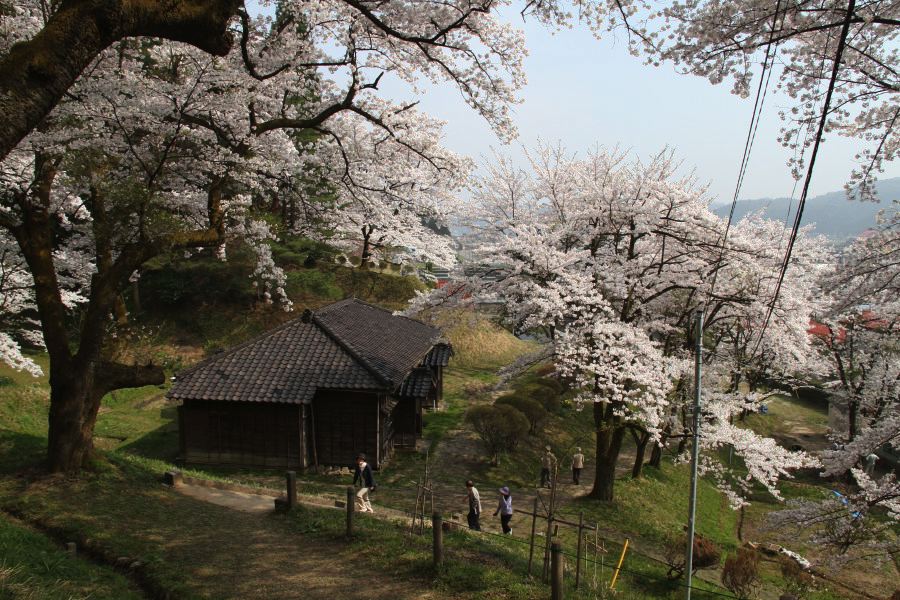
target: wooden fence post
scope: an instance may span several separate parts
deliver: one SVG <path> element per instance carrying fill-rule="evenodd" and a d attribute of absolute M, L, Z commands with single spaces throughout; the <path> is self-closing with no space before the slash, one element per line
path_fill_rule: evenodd
<path fill-rule="evenodd" d="M 575 582 L 575 589 L 578 590 L 580 582 L 580 575 L 582 560 L 583 538 L 583 527 L 584 515 L 582 510 L 579 515 L 578 535 Z"/>
<path fill-rule="evenodd" d="M 287 491 L 287 505 L 289 511 L 295 508 L 297 504 L 297 496 L 296 473 L 295 471 L 287 471 L 285 475 Z"/>
<path fill-rule="evenodd" d="M 537 513 L 539 500 L 536 496 L 534 500 L 532 516 L 532 523 L 530 541 L 530 545 L 528 567 L 528 574 L 531 575 L 535 541 Z"/>
<path fill-rule="evenodd" d="M 351 538 L 353 534 L 353 518 L 355 499 L 354 487 L 348 487 L 346 492 L 347 496 L 346 503 L 346 537 Z"/>
<path fill-rule="evenodd" d="M 564 559 L 560 541 L 553 541 L 551 547 L 551 600 L 561 600 L 564 598 L 563 585 Z"/>
<path fill-rule="evenodd" d="M 443 563 L 443 535 L 442 515 L 435 511 L 432 515 L 433 543 L 433 559 L 435 569 L 439 569 Z"/>

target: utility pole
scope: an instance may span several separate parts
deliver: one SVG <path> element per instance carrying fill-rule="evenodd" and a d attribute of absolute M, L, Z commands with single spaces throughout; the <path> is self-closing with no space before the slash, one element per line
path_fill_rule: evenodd
<path fill-rule="evenodd" d="M 696 311 L 695 318 L 695 378 L 694 401 L 692 415 L 693 436 L 691 470 L 691 476 L 687 541 L 685 570 L 686 578 L 686 599 L 690 600 L 691 596 L 693 554 L 695 527 L 697 481 L 698 473 L 699 443 L 701 395 L 702 351 L 703 319 L 703 309 Z"/>

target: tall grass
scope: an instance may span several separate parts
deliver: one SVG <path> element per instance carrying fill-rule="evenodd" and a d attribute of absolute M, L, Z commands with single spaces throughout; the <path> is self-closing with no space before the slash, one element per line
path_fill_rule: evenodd
<path fill-rule="evenodd" d="M 536 348 L 536 344 L 518 339 L 511 333 L 494 322 L 484 315 L 470 310 L 456 310 L 445 312 L 435 316 L 435 322 L 441 327 L 453 346 L 454 350 L 453 367 L 461 368 L 495 369 L 512 362 L 519 356 Z"/>

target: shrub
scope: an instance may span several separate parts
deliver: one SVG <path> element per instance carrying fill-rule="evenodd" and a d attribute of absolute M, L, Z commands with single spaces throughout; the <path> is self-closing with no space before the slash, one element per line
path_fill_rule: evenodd
<path fill-rule="evenodd" d="M 519 411 L 528 419 L 530 426 L 529 433 L 533 434 L 543 426 L 549 416 L 543 405 L 535 400 L 514 394 L 508 394 L 500 397 L 495 400 L 495 405 L 507 405 L 512 407 Z"/>
<path fill-rule="evenodd" d="M 780 570 L 785 583 L 785 594 L 801 600 L 808 596 L 815 586 L 815 580 L 813 576 L 802 569 L 797 561 L 785 556 L 780 556 Z M 900 593 L 897 593 L 897 600 L 900 600 Z"/>
<path fill-rule="evenodd" d="M 554 392 L 550 387 L 536 383 L 531 383 L 518 388 L 517 393 L 521 396 L 534 400 L 541 404 L 549 413 L 555 413 L 559 411 L 561 407 L 561 401 L 558 393 Z"/>
<path fill-rule="evenodd" d="M 739 598 L 744 599 L 750 598 L 754 590 L 759 583 L 759 554 L 755 549 L 745 546 L 738 549 L 736 554 L 728 557 L 724 564 L 721 577 L 724 586 Z"/>
<path fill-rule="evenodd" d="M 564 387 L 562 383 L 557 379 L 548 377 L 543 377 L 534 382 L 538 385 L 544 386 L 552 390 L 556 395 L 560 395 L 564 391 Z"/>
<path fill-rule="evenodd" d="M 695 533 L 693 545 L 692 572 L 694 573 L 698 570 L 717 566 L 720 562 L 721 552 L 717 545 L 711 540 Z M 668 577 L 673 580 L 681 578 L 684 572 L 686 559 L 685 552 L 687 538 L 685 534 L 678 536 L 670 536 L 666 541 L 666 561 L 669 566 Z"/>
<path fill-rule="evenodd" d="M 540 377 L 546 377 L 551 375 L 555 373 L 555 366 L 550 363 L 546 363 L 535 367 L 533 372 Z"/>
<path fill-rule="evenodd" d="M 482 440 L 492 459 L 494 465 L 499 464 L 499 457 L 502 452 L 514 450 L 521 438 L 525 436 L 529 429 L 529 421 L 521 412 L 510 406 L 502 405 L 480 405 L 472 407 L 466 414 L 465 421 L 469 423 Z"/>
<path fill-rule="evenodd" d="M 485 382 L 479 381 L 468 381 L 463 386 L 463 392 L 468 399 L 472 400 L 478 398 L 487 394 L 491 387 L 491 385 Z"/>

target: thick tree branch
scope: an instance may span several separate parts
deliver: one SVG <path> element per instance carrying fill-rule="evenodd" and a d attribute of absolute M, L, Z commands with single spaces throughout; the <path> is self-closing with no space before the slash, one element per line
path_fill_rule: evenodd
<path fill-rule="evenodd" d="M 118 389 L 140 387 L 150 385 L 162 385 L 165 381 L 165 374 L 162 368 L 153 364 L 143 365 L 127 365 L 115 362 L 101 361 L 96 364 L 94 386 L 94 392 L 101 397 L 107 393 Z"/>
<path fill-rule="evenodd" d="M 152 36 L 188 43 L 212 54 L 223 55 L 229 51 L 232 41 L 227 29 L 228 23 L 241 4 L 240 0 L 176 0 L 154 1 L 130 0 L 64 0 L 42 30 L 31 40 L 14 45 L 8 54 L 0 59 L 0 159 L 4 158 L 24 137 L 40 124 L 84 70 L 98 54 L 115 41 L 131 36 Z"/>

